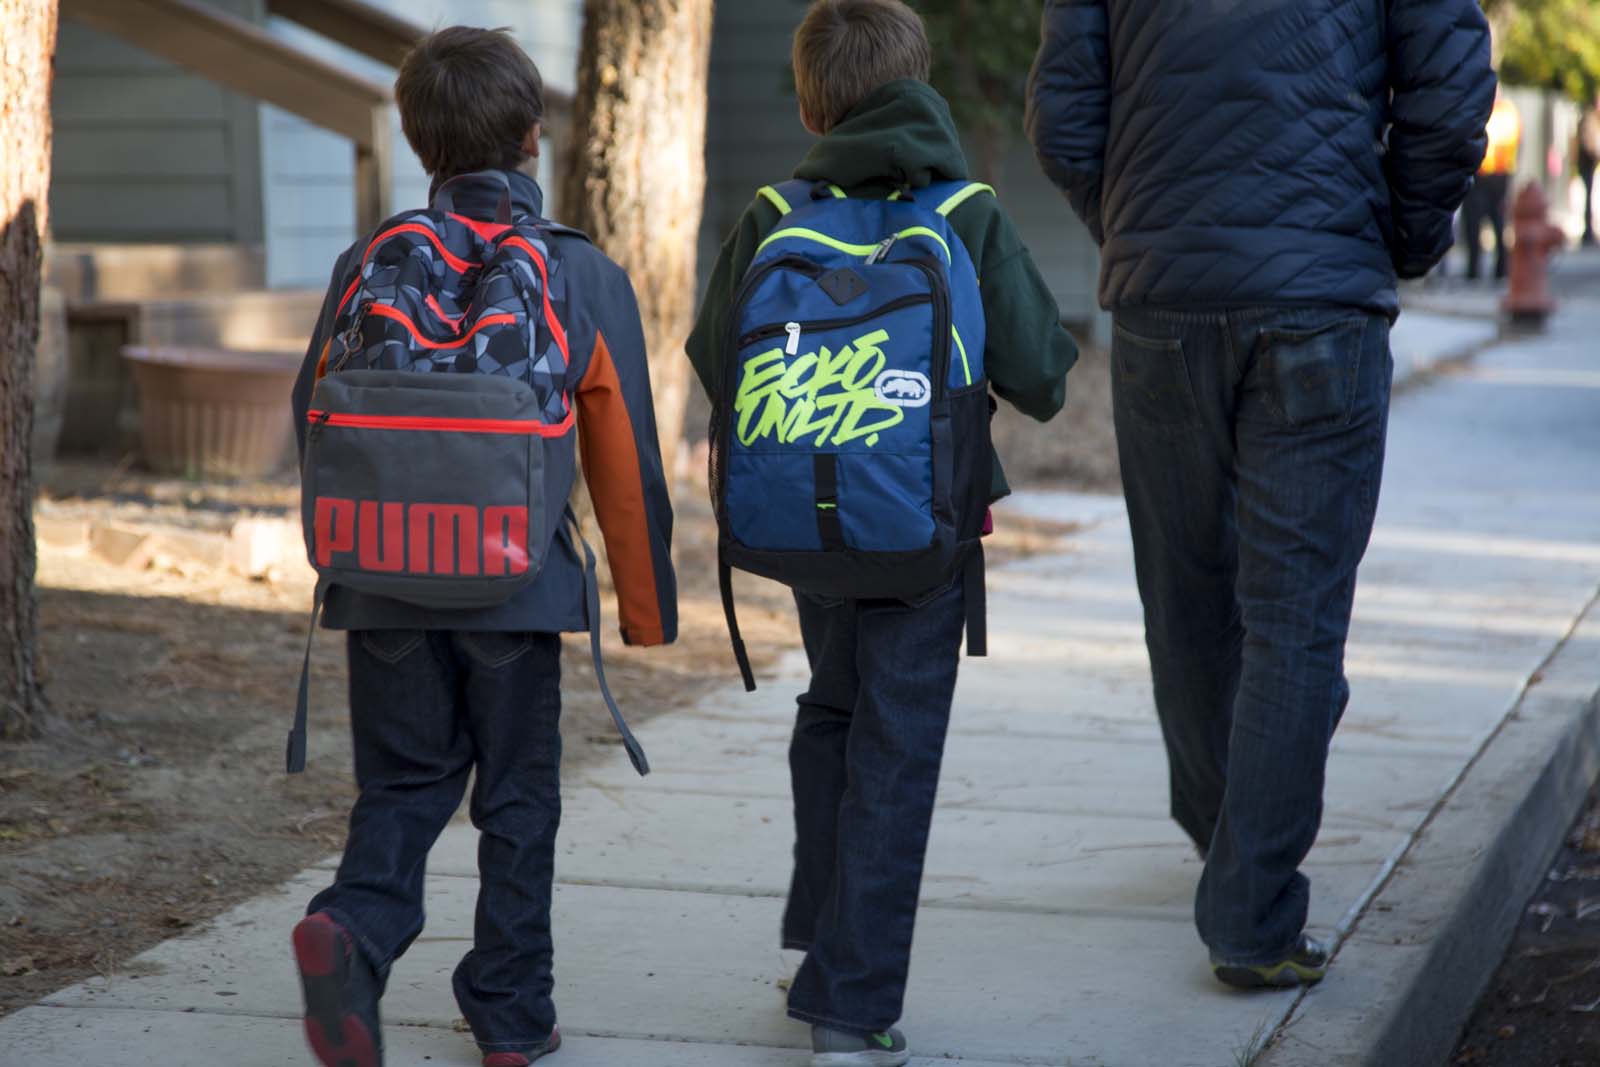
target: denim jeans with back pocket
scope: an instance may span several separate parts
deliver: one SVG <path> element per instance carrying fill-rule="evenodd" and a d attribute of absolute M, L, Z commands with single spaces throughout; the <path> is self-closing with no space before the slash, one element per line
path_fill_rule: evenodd
<path fill-rule="evenodd" d="M 1169 758 L 1172 815 L 1207 857 L 1196 900 L 1196 925 L 1214 957 L 1245 964 L 1276 962 L 1294 946 L 1306 922 L 1310 883 L 1299 870 L 1320 829 L 1328 745 L 1350 697 L 1343 663 L 1356 578 L 1373 526 L 1382 470 L 1392 374 L 1388 319 L 1346 308 L 1275 308 L 1210 313 L 1123 309 L 1114 316 L 1113 405 L 1158 714 Z"/>
<path fill-rule="evenodd" d="M 555 839 L 560 819 L 560 640 L 552 633 L 367 630 L 348 634 L 350 701 L 358 798 L 352 811 L 346 848 L 333 885 L 312 900 L 308 912 L 327 911 L 351 933 L 382 978 L 422 930 L 424 877 L 427 854 L 457 808 L 475 771 L 469 813 L 480 834 L 478 854 L 480 881 L 472 947 L 454 973 L 454 993 L 478 1043 L 485 1051 L 522 1049 L 544 1040 L 555 1026 L 550 919 Z"/>

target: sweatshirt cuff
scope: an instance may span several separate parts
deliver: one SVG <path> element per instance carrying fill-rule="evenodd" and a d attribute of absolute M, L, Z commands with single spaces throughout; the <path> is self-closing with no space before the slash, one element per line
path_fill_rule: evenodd
<path fill-rule="evenodd" d="M 621 636 L 625 645 L 629 647 L 656 647 L 671 644 L 662 627 L 624 627 L 620 629 Z"/>

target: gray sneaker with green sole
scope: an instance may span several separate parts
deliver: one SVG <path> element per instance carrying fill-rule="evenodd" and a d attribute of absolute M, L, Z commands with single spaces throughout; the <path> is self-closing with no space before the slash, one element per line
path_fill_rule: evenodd
<path fill-rule="evenodd" d="M 812 1026 L 812 1067 L 902 1067 L 909 1062 L 910 1055 L 904 1035 L 897 1029 L 865 1036 L 833 1030 L 820 1026 Z"/>

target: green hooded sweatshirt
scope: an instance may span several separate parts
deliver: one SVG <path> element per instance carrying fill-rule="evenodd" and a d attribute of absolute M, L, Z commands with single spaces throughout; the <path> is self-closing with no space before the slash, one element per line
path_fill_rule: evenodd
<path fill-rule="evenodd" d="M 1077 346 L 1060 322 L 1058 305 L 1011 223 L 994 196 L 973 195 L 952 212 L 948 220 L 970 254 L 979 277 L 987 331 L 985 365 L 994 393 L 1041 423 L 1053 417 L 1065 403 L 1065 376 L 1077 360 Z M 901 187 L 920 188 L 939 181 L 969 179 L 968 167 L 948 105 L 930 85 L 916 80 L 897 80 L 877 88 L 815 145 L 794 172 L 794 178 L 835 183 L 853 197 L 886 197 Z M 713 396 L 720 375 L 733 299 L 761 241 L 776 228 L 782 216 L 774 205 L 757 194 L 723 245 L 686 350 L 703 387 Z M 993 498 L 1004 497 L 1009 491 L 997 456 L 994 463 Z"/>

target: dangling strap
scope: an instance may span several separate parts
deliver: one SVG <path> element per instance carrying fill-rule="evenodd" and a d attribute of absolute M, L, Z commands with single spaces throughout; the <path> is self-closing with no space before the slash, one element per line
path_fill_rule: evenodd
<path fill-rule="evenodd" d="M 327 591 L 330 583 L 324 578 L 319 578 L 316 586 L 298 691 L 296 710 L 292 728 L 287 740 L 286 753 L 286 768 L 288 773 L 297 774 L 304 771 L 306 763 L 310 657 L 314 638 L 324 606 Z"/>
<path fill-rule="evenodd" d="M 739 629 L 734 599 L 731 567 L 727 562 L 724 549 L 719 546 L 718 559 L 718 579 L 727 626 L 733 651 L 746 691 L 755 692 L 757 687 L 746 649 Z"/>
<path fill-rule="evenodd" d="M 648 776 L 650 769 L 648 759 L 626 722 L 609 688 L 603 665 L 601 641 L 601 607 L 595 554 L 579 530 L 575 517 L 569 509 L 566 515 L 566 529 L 575 550 L 581 549 L 584 562 L 584 578 L 592 660 L 599 689 L 632 764 L 640 776 Z"/>
<path fill-rule="evenodd" d="M 966 622 L 967 648 L 968 655 L 972 657 L 986 657 L 987 652 L 986 566 L 983 546 L 980 541 L 970 552 L 964 566 L 963 581 L 967 618 Z"/>

